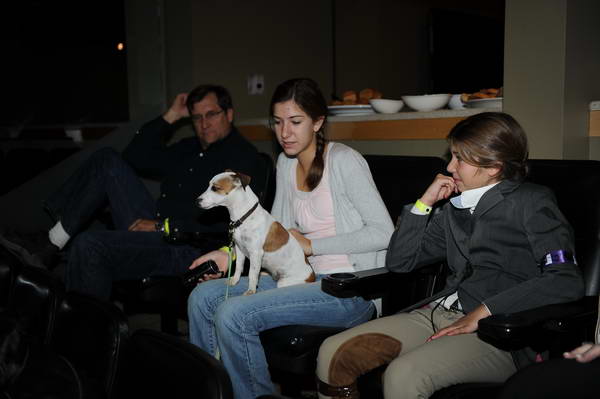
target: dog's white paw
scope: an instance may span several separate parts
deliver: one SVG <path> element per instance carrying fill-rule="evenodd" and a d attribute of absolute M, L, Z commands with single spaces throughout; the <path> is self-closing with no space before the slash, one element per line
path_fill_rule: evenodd
<path fill-rule="evenodd" d="M 249 290 L 245 291 L 243 295 L 246 296 L 252 295 L 256 293 L 256 290 L 247 289 Z"/>
<path fill-rule="evenodd" d="M 232 277 L 228 279 L 227 284 L 227 285 L 231 286 L 235 286 L 239 282 L 239 278 Z"/>

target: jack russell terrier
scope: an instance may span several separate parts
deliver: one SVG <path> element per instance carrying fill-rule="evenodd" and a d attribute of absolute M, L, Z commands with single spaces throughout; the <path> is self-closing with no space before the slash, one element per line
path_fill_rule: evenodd
<path fill-rule="evenodd" d="M 229 170 L 213 177 L 209 183 L 208 189 L 197 198 L 197 205 L 205 210 L 217 206 L 225 206 L 230 213 L 229 235 L 231 243 L 235 243 L 236 264 L 234 276 L 229 280 L 228 285 L 236 285 L 240 279 L 246 257 L 250 258 L 249 281 L 249 288 L 243 295 L 250 295 L 255 293 L 261 267 L 267 270 L 277 283 L 277 287 L 281 287 L 315 281 L 315 275 L 305 256 L 303 251 L 297 240 L 259 204 L 258 198 L 249 186 L 250 177 Z"/>

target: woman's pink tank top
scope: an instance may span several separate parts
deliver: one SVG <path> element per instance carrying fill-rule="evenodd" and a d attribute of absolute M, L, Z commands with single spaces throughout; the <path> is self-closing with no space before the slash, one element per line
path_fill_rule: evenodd
<path fill-rule="evenodd" d="M 293 208 L 299 229 L 308 239 L 314 239 L 330 237 L 336 235 L 334 212 L 329 180 L 329 171 L 326 161 L 322 178 L 318 186 L 311 192 L 298 191 L 296 179 L 296 168 L 291 168 L 293 176 L 291 180 L 294 184 Z M 339 272 L 350 272 L 354 271 L 346 254 L 309 256 L 309 260 L 316 274 L 327 274 Z"/>

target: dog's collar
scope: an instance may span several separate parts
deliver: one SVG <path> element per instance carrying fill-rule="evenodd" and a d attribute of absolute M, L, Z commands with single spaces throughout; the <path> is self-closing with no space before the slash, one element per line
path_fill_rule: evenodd
<path fill-rule="evenodd" d="M 236 221 L 230 221 L 228 230 L 230 243 L 234 243 L 232 239 L 234 230 L 240 226 L 251 214 L 255 211 L 259 204 L 259 202 L 258 202 L 239 219 Z"/>

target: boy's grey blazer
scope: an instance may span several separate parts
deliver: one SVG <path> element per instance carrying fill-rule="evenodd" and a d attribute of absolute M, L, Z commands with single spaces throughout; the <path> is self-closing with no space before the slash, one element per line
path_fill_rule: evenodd
<path fill-rule="evenodd" d="M 558 208 L 553 194 L 548 188 L 530 183 L 521 183 L 504 180 L 484 194 L 472 214 L 466 209 L 458 209 L 449 203 L 431 217 L 411 214 L 408 209 L 403 212 L 398 229 L 393 233 L 389 246 L 386 259 L 387 268 L 396 272 L 407 272 L 424 265 L 446 260 L 451 271 L 443 291 L 405 310 L 415 309 L 457 290 L 463 310 L 467 314 L 483 302 L 492 314 L 515 312 L 548 304 L 577 300 L 583 296 L 584 288 L 579 267 L 572 263 L 555 264 L 541 269 L 542 259 L 552 250 L 563 250 L 574 253 L 574 241 L 571 227 Z"/>

